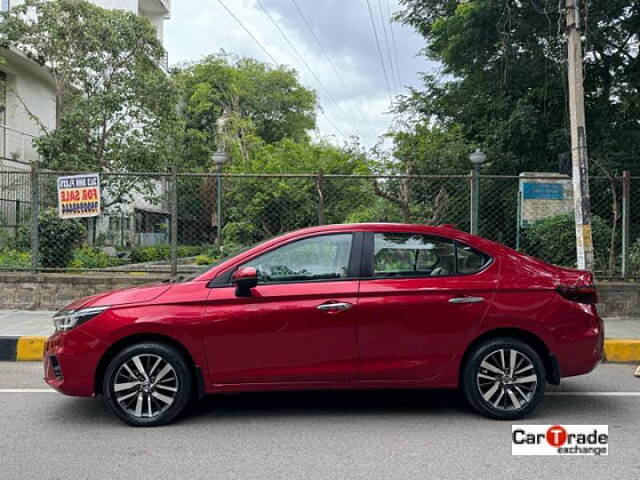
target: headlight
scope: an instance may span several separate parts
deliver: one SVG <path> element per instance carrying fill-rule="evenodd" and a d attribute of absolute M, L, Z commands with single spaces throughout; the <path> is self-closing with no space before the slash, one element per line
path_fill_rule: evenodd
<path fill-rule="evenodd" d="M 109 308 L 108 306 L 104 306 L 100 307 L 92 307 L 78 310 L 62 311 L 59 312 L 54 315 L 53 320 L 54 326 L 56 331 L 68 331 L 92 319 L 102 312 Z"/>

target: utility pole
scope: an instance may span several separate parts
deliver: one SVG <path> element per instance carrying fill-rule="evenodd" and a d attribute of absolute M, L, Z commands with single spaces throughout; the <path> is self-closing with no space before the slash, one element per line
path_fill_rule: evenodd
<path fill-rule="evenodd" d="M 571 131 L 572 173 L 576 235 L 577 262 L 578 268 L 593 271 L 594 265 L 594 253 L 592 237 L 589 186 L 588 161 L 586 134 L 583 77 L 583 59 L 581 35 L 581 22 L 579 0 L 566 0 L 566 13 L 568 44 L 568 68 L 569 104 Z"/>

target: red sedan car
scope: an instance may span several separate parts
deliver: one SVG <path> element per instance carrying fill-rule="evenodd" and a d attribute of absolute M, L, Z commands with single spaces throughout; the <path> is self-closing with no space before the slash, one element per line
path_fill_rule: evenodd
<path fill-rule="evenodd" d="M 64 394 L 83 396 L 103 394 L 112 412 L 130 425 L 147 426 L 164 424 L 175 418 L 195 396 L 227 392 L 306 389 L 461 388 L 472 406 L 485 416 L 510 420 L 530 413 L 542 400 L 546 382 L 558 384 L 561 378 L 589 373 L 601 358 L 604 326 L 595 309 L 596 296 L 591 273 L 552 266 L 496 243 L 447 227 L 393 224 L 353 224 L 310 228 L 283 235 L 221 262 L 190 281 L 119 290 L 81 299 L 55 314 L 56 332 L 48 339 L 44 361 L 46 382 Z"/>

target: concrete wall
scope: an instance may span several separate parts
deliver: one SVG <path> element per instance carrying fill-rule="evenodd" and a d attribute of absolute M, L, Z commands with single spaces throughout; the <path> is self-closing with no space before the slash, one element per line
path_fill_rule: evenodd
<path fill-rule="evenodd" d="M 151 276 L 137 277 L 128 275 L 102 276 L 54 274 L 8 274 L 0 274 L 0 308 L 11 310 L 56 310 L 79 298 L 110 290 L 159 282 L 167 276 Z"/>
<path fill-rule="evenodd" d="M 598 295 L 599 299 L 598 310 L 602 317 L 628 317 L 640 319 L 640 284 L 628 282 L 603 282 L 598 284 Z"/>

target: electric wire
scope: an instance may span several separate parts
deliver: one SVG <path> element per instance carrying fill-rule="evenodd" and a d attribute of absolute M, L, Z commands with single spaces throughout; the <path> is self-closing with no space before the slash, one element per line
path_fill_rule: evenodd
<path fill-rule="evenodd" d="M 218 2 L 223 8 L 250 37 L 268 57 L 275 66 L 280 65 L 280 64 L 276 59 L 269 51 L 252 33 L 236 15 L 226 6 L 222 0 L 217 0 Z M 335 122 L 320 108 L 318 112 L 332 127 L 337 132 L 344 138 L 348 137 L 341 128 L 339 128 Z"/>
<path fill-rule="evenodd" d="M 344 117 L 358 135 L 362 138 L 363 136 L 355 124 L 351 119 L 344 111 L 335 98 L 321 80 L 292 42 L 287 35 L 264 6 L 260 0 L 256 0 L 258 5 L 281 35 L 302 63 L 319 85 L 325 92 L 328 97 Z"/>

